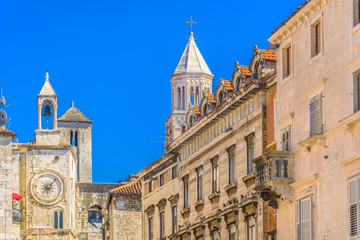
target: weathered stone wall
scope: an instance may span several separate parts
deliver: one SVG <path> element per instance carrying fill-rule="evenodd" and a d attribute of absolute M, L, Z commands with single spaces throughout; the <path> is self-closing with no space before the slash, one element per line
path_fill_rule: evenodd
<path fill-rule="evenodd" d="M 7 240 L 12 240 L 12 152 L 11 148 L 12 136 L 6 136 L 0 135 L 0 239 Z"/>
<path fill-rule="evenodd" d="M 70 144 L 70 131 L 78 131 L 78 138 L 77 155 L 78 161 L 77 165 L 79 168 L 79 182 L 92 182 L 92 123 L 86 123 L 68 122 L 58 121 L 58 127 L 60 131 L 60 141 Z"/>
<path fill-rule="evenodd" d="M 111 203 L 109 207 L 110 227 L 110 240 L 142 240 L 142 223 L 141 200 L 141 196 L 129 196 L 113 195 Z"/>
<path fill-rule="evenodd" d="M 120 184 L 106 183 L 76 183 L 76 235 L 77 239 L 82 240 L 95 240 L 102 239 L 103 229 L 105 223 L 104 220 L 108 218 L 107 215 L 107 202 L 109 195 L 110 190 L 120 186 Z M 103 223 L 94 225 L 88 222 L 88 212 L 90 208 L 95 206 L 100 207 L 103 218 Z"/>

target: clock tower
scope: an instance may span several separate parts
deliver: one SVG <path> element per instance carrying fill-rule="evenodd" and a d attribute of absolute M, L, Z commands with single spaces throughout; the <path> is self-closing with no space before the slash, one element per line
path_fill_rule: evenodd
<path fill-rule="evenodd" d="M 22 149 L 23 155 L 22 163 L 23 175 L 22 180 L 26 186 L 23 190 L 22 194 L 26 197 L 22 208 L 25 216 L 24 229 L 39 226 L 44 226 L 54 228 L 59 231 L 53 235 L 53 239 L 72 239 L 75 229 L 75 195 L 76 167 L 76 149 L 71 145 L 60 141 L 60 131 L 57 125 L 57 96 L 50 83 L 48 73 L 46 73 L 45 82 L 37 98 L 38 128 L 35 132 L 35 140 L 24 145 Z"/>

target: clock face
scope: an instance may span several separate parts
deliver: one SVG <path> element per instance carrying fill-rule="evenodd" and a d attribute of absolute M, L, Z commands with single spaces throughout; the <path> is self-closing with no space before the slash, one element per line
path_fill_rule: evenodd
<path fill-rule="evenodd" d="M 58 173 L 51 171 L 45 171 L 38 174 L 32 179 L 31 184 L 31 191 L 34 198 L 40 203 L 46 205 L 52 205 L 58 202 L 63 198 L 65 193 L 65 189 L 64 182 L 62 178 Z"/>

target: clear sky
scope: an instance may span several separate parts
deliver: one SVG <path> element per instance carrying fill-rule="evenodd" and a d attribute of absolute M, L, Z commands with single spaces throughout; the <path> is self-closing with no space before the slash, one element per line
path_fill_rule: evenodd
<path fill-rule="evenodd" d="M 163 142 L 165 138 L 164 123 L 170 113 L 170 77 L 176 66 L 187 43 L 189 27 L 186 23 L 192 15 L 197 24 L 193 28 L 195 41 L 213 74 L 213 89 L 219 84 L 219 78 L 230 79 L 234 70 L 235 61 L 248 66 L 255 44 L 264 49 L 270 44 L 266 41 L 273 30 L 305 0 L 246 1 L 242 0 L 234 1 L 131 1 L 109 0 L 46 0 L 41 1 L 15 0 L 0 0 L 0 84 L 4 86 L 4 94 L 10 106 L 5 109 L 12 120 L 9 129 L 14 130 L 20 143 L 34 140 L 34 131 L 37 127 L 37 95 L 40 91 L 45 79 L 45 73 L 48 69 L 51 84 L 58 95 L 59 117 L 71 106 L 71 101 L 89 118 L 94 121 L 93 128 L 93 182 L 116 182 L 141 169 L 161 156 L 164 152 Z"/>

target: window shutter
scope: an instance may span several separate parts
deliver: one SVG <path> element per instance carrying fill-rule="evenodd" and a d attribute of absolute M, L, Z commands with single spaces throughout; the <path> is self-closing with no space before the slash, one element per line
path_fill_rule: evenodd
<path fill-rule="evenodd" d="M 315 100 L 314 98 L 310 100 L 309 111 L 310 109 L 310 136 L 314 135 L 316 131 L 315 126 Z"/>
<path fill-rule="evenodd" d="M 322 122 L 322 94 L 316 96 L 315 107 L 315 118 L 316 134 L 321 134 L 322 132 L 323 123 Z"/>
<path fill-rule="evenodd" d="M 282 150 L 285 151 L 290 151 L 290 146 L 291 130 L 290 132 L 291 127 L 290 126 L 286 128 L 282 131 Z"/>
<path fill-rule="evenodd" d="M 296 233 L 297 237 L 296 238 L 297 240 L 301 240 L 301 233 L 300 218 L 301 217 L 300 210 L 300 201 L 297 201 L 296 204 Z"/>
<path fill-rule="evenodd" d="M 350 237 L 357 236 L 358 234 L 358 199 L 359 195 L 357 185 L 357 178 L 354 178 L 350 180 L 349 185 L 349 228 L 350 234 L 349 232 Z"/>
<path fill-rule="evenodd" d="M 309 198 L 302 199 L 300 203 L 301 217 L 301 240 L 311 240 L 312 238 L 312 197 L 307 197 Z"/>

